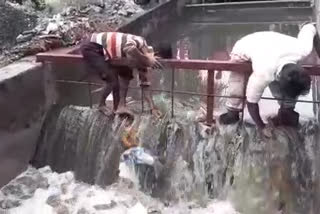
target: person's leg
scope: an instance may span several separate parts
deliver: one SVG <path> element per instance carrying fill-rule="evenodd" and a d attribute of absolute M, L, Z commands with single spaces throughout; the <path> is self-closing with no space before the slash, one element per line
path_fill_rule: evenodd
<path fill-rule="evenodd" d="M 126 100 L 129 84 L 130 82 L 133 78 L 133 72 L 131 68 L 125 66 L 121 66 L 118 70 L 119 78 L 119 89 L 120 87 L 119 94 L 120 92 L 119 99 L 120 97 L 119 102 L 118 111 L 116 112 L 129 112 L 126 105 Z"/>
<path fill-rule="evenodd" d="M 243 99 L 233 98 L 228 98 L 226 104 L 227 109 L 227 113 L 220 115 L 219 120 L 221 124 L 225 124 L 225 125 L 229 124 L 233 124 L 239 121 L 240 117 L 239 118 L 239 114 L 243 107 Z M 235 72 L 231 72 L 229 77 L 228 84 L 227 94 L 230 96 L 243 97 L 243 93 L 245 85 L 245 78 L 243 74 Z"/>
<path fill-rule="evenodd" d="M 222 114 L 219 118 L 219 122 L 222 124 L 228 125 L 229 124 L 233 124 L 239 121 L 240 119 L 239 115 L 241 110 L 245 107 L 243 106 L 244 100 L 239 98 L 238 98 L 228 98 L 226 103 L 227 113 Z M 227 94 L 230 96 L 238 97 L 242 97 L 245 95 L 243 95 L 248 77 L 248 75 L 246 76 L 242 73 L 235 72 L 231 72 L 229 76 L 228 83 Z M 231 54 L 230 58 L 231 56 L 230 62 L 244 62 L 247 61 L 240 56 L 235 54 Z"/>
<path fill-rule="evenodd" d="M 92 71 L 96 74 L 100 76 L 100 78 L 106 82 L 99 104 L 99 109 L 104 111 L 102 113 L 106 113 L 105 109 L 104 109 L 106 105 L 105 102 L 106 98 L 108 97 L 112 90 L 117 89 L 115 88 L 119 87 L 118 79 L 109 63 L 105 63 L 105 57 L 103 53 L 103 49 L 100 45 L 93 43 L 88 42 L 90 43 L 86 43 L 81 46 L 81 52 L 83 56 L 85 62 Z"/>
<path fill-rule="evenodd" d="M 295 127 L 299 125 L 299 113 L 298 113 L 294 111 L 296 103 L 296 101 L 291 99 L 289 101 L 288 97 L 284 97 L 281 93 L 280 89 L 280 85 L 278 81 L 273 81 L 269 86 L 270 90 L 272 94 L 276 99 L 281 99 L 277 101 L 280 106 L 277 116 L 273 118 L 272 119 L 273 124 L 277 126 L 280 125 L 291 126 Z"/>

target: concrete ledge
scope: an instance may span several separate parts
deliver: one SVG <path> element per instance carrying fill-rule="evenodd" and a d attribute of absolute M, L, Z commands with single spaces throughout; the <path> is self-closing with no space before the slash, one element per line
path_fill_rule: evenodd
<path fill-rule="evenodd" d="M 46 113 L 53 102 L 55 97 L 54 82 L 51 77 L 49 69 L 40 63 L 35 63 L 35 58 L 30 58 L 21 60 L 0 69 L 0 156 L 0 188 L 24 170 L 33 154 L 36 142 Z"/>
<path fill-rule="evenodd" d="M 163 3 L 156 7 L 148 11 L 131 21 L 118 28 L 118 31 L 128 33 L 139 35 L 145 37 L 150 44 L 155 45 L 160 41 L 169 40 L 168 29 L 172 31 L 179 25 L 175 24 L 180 20 L 184 6 L 187 2 L 184 0 L 170 0 L 170 1 Z"/>

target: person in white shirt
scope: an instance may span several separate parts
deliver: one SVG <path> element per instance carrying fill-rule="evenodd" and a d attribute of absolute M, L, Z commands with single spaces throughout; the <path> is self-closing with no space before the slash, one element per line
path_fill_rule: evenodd
<path fill-rule="evenodd" d="M 246 103 L 250 114 L 259 129 L 264 130 L 265 125 L 260 116 L 258 103 L 266 87 L 269 86 L 273 96 L 282 100 L 279 101 L 280 107 L 277 117 L 273 119 L 280 125 L 297 126 L 299 123 L 299 114 L 294 111 L 296 98 L 301 95 L 309 93 L 311 82 L 310 77 L 298 63 L 304 59 L 312 52 L 316 39 L 317 31 L 314 24 L 309 23 L 302 26 L 297 37 L 293 37 L 276 32 L 268 31 L 252 33 L 242 38 L 236 42 L 230 55 L 232 62 L 251 62 L 253 72 L 249 77 L 246 89 Z M 229 98 L 226 103 L 227 113 L 220 115 L 219 120 L 221 124 L 232 124 L 239 121 L 239 113 L 243 107 L 243 100 Z M 228 92 L 229 96 L 242 97 L 246 81 L 243 74 L 238 72 L 231 72 L 228 83 Z M 318 49 L 316 49 L 319 56 Z"/>

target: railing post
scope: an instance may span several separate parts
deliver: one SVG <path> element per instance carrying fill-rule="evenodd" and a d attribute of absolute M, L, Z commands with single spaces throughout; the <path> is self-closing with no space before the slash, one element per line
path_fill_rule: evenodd
<path fill-rule="evenodd" d="M 171 116 L 173 119 L 174 115 L 174 92 L 175 76 L 175 69 L 173 68 L 171 68 L 171 72 L 172 76 L 171 81 L 171 91 L 170 89 L 171 97 Z"/>
<path fill-rule="evenodd" d="M 144 112 L 144 87 L 140 85 L 141 89 L 141 110 L 143 114 Z"/>
<path fill-rule="evenodd" d="M 214 101 L 214 75 L 215 71 L 213 70 L 208 70 L 207 85 L 207 115 L 206 120 L 208 125 L 212 124 L 213 123 L 213 119 Z"/>

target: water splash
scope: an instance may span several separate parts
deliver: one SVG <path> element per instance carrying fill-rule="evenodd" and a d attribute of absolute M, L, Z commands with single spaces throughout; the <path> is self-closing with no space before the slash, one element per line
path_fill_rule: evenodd
<path fill-rule="evenodd" d="M 234 210 L 229 202 L 215 201 L 211 201 L 206 208 L 202 208 L 192 203 L 181 203 L 173 206 L 169 206 L 139 191 L 128 181 L 123 180 L 108 187 L 104 188 L 97 186 L 90 185 L 76 181 L 72 172 L 67 172 L 59 174 L 53 171 L 48 167 L 37 169 L 29 167 L 25 172 L 12 181 L 0 191 L 0 212 L 4 212 L 4 208 L 6 208 L 7 213 L 14 214 L 44 214 L 55 214 L 59 213 L 86 214 L 102 213 L 106 214 L 110 213 L 123 214 L 143 214 L 147 213 L 180 214 L 184 213 L 191 214 L 197 213 L 204 214 L 238 214 Z M 7 207 L 4 207 L 6 203 Z"/>
<path fill-rule="evenodd" d="M 319 127 L 315 121 L 307 121 L 298 129 L 281 127 L 274 130 L 274 136 L 270 139 L 262 139 L 252 126 L 238 124 L 226 127 L 222 126 L 208 127 L 195 121 L 196 110 L 201 104 L 194 101 L 188 102 L 176 102 L 174 109 L 176 113 L 176 117 L 172 119 L 167 116 L 158 121 L 148 115 L 135 115 L 140 121 L 137 125 L 137 134 L 139 145 L 145 148 L 164 166 L 160 172 L 156 173 L 153 167 L 142 165 L 133 167 L 127 177 L 128 178 L 135 174 L 134 181 L 142 192 L 160 200 L 162 204 L 176 204 L 193 202 L 198 206 L 208 207 L 211 199 L 230 200 L 240 212 L 247 214 L 256 213 L 266 214 L 279 212 L 296 213 L 306 210 L 310 213 L 316 213 L 313 208 L 318 200 L 316 185 L 318 181 L 316 156 L 319 133 Z M 124 150 L 120 141 L 122 126 L 121 120 L 107 118 L 93 109 L 70 106 L 64 108 L 59 115 L 59 119 L 55 122 L 49 119 L 46 121 L 34 163 L 39 167 L 50 165 L 55 171 L 62 172 L 71 170 L 75 172 L 75 177 L 79 180 L 102 186 L 113 183 L 118 180 L 120 155 Z M 169 105 L 170 101 L 161 96 L 156 102 L 162 111 L 170 114 Z M 139 109 L 137 104 L 130 107 L 135 110 Z"/>

